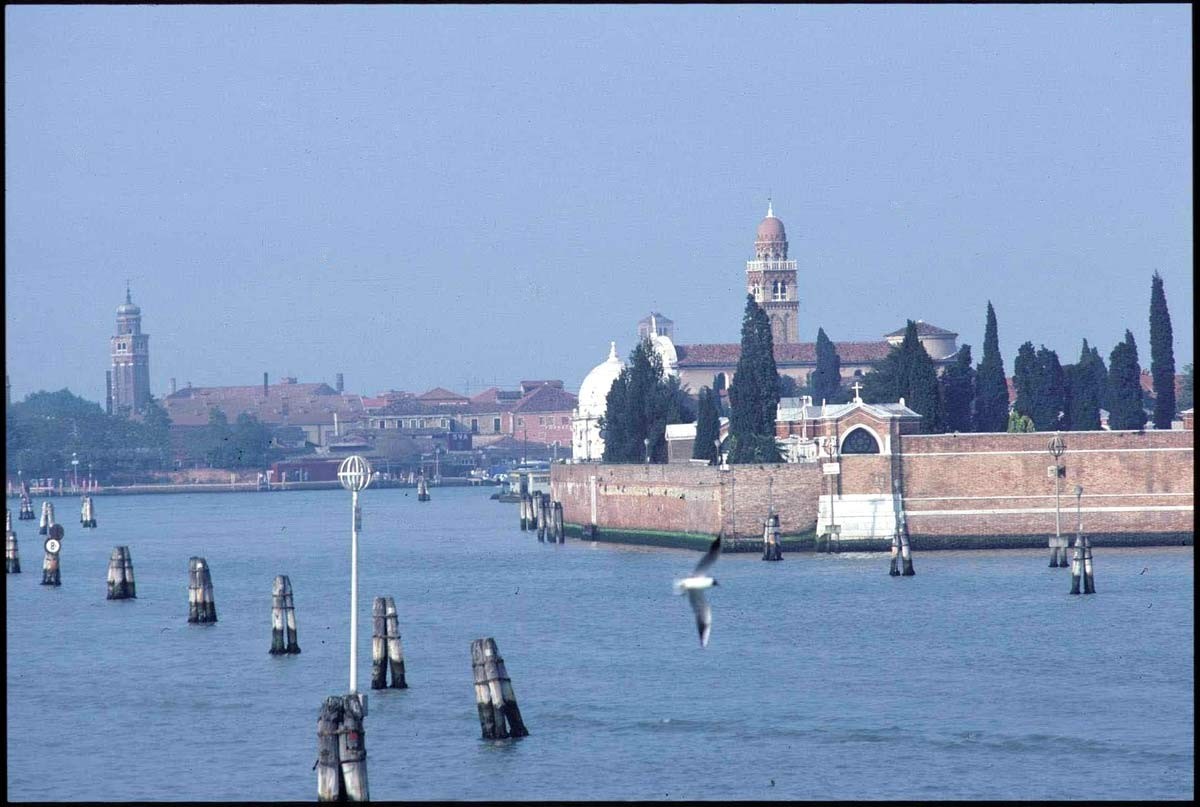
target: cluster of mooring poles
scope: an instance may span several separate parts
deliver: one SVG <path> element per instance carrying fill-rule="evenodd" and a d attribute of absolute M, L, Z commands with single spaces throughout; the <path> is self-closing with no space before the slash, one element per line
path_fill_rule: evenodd
<path fill-rule="evenodd" d="M 136 590 L 131 555 L 127 546 L 118 546 L 113 549 L 108 566 L 107 591 L 107 600 L 136 599 Z"/>
<path fill-rule="evenodd" d="M 39 523 L 39 534 L 44 535 L 48 535 L 49 527 L 55 523 L 55 517 L 53 503 L 46 500 L 43 504 L 42 511 Z"/>
<path fill-rule="evenodd" d="M 272 593 L 272 641 L 269 653 L 275 655 L 300 654 L 301 650 L 298 644 L 296 622 L 292 588 L 289 576 L 279 575 L 274 578 Z"/>
<path fill-rule="evenodd" d="M 908 530 L 903 510 L 899 510 L 897 517 L 897 527 L 892 539 L 889 576 L 915 576 L 911 555 Z"/>
<path fill-rule="evenodd" d="M 27 482 L 22 482 L 21 485 L 19 520 L 35 520 L 35 515 L 30 496 Z"/>
<path fill-rule="evenodd" d="M 430 501 L 431 498 L 428 489 L 428 484 L 422 472 L 417 481 L 417 498 L 419 502 L 425 502 Z"/>
<path fill-rule="evenodd" d="M 96 528 L 97 524 L 93 502 L 91 496 L 83 496 L 81 503 L 81 526 L 85 528 Z"/>
<path fill-rule="evenodd" d="M 407 688 L 403 650 L 398 623 L 398 616 L 393 597 L 375 597 L 373 603 L 372 674 L 371 689 L 389 689 L 388 678 L 389 671 L 391 679 L 390 688 L 403 689 Z"/>
<path fill-rule="evenodd" d="M 522 531 L 536 531 L 539 542 L 564 543 L 565 537 L 562 502 L 551 501 L 550 495 L 540 491 L 522 494 L 519 505 L 520 527 Z"/>
<path fill-rule="evenodd" d="M 486 638 L 474 640 L 471 645 L 471 654 L 477 707 L 483 739 L 523 738 L 529 733 L 522 719 L 509 676 L 494 639 Z"/>
<path fill-rule="evenodd" d="M 1051 556 L 1049 566 L 1053 568 L 1070 568 L 1072 580 L 1070 594 L 1074 595 L 1095 593 L 1092 559 L 1092 550 L 1090 540 L 1083 532 L 1081 503 L 1083 487 L 1076 484 L 1075 491 L 1077 502 L 1077 525 L 1073 557 L 1069 565 L 1067 561 L 1068 538 L 1061 533 L 1061 481 L 1067 474 L 1061 459 L 1066 450 L 1066 443 L 1058 433 L 1049 441 L 1048 450 L 1056 462 L 1048 468 L 1048 476 L 1055 479 L 1055 536 L 1050 539 Z"/>
<path fill-rule="evenodd" d="M 210 570 L 205 558 L 192 556 L 189 560 L 189 576 L 188 599 L 189 605 L 188 622 L 195 624 L 217 623 L 217 617 Z"/>
<path fill-rule="evenodd" d="M 763 523 L 763 561 L 779 561 L 783 560 L 780 536 L 780 520 L 773 507 L 773 477 L 768 477 L 768 513 Z"/>

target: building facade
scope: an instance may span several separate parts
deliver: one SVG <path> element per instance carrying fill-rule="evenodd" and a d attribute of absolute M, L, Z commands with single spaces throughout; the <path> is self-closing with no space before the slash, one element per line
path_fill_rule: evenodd
<path fill-rule="evenodd" d="M 150 400 L 149 359 L 148 334 L 142 333 L 140 308 L 132 303 L 130 291 L 127 286 L 126 302 L 117 308 L 116 334 L 111 339 L 111 387 L 112 411 L 127 414 L 144 411 Z"/>

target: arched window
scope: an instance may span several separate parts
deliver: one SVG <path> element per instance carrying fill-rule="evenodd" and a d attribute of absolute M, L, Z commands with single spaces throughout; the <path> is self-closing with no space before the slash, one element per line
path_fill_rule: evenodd
<path fill-rule="evenodd" d="M 786 300 L 787 298 L 787 284 L 783 281 L 775 281 L 773 284 L 773 299 L 777 301 Z"/>
<path fill-rule="evenodd" d="M 878 441 L 870 432 L 863 428 L 859 427 L 851 430 L 843 441 L 841 449 L 841 454 L 880 454 L 880 447 Z"/>
<path fill-rule="evenodd" d="M 752 293 L 754 298 L 756 302 L 762 302 L 762 294 L 761 285 L 758 283 L 754 283 L 752 287 Z"/>

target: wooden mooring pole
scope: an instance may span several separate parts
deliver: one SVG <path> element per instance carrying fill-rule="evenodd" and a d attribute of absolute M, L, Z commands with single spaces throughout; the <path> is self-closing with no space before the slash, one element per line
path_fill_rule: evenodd
<path fill-rule="evenodd" d="M 318 802 L 344 801 L 364 802 L 369 800 L 366 758 L 364 718 L 366 714 L 366 695 L 351 693 L 344 696 L 328 696 L 323 703 L 317 722 L 318 746 L 318 757 L 313 767 L 317 772 Z"/>
<path fill-rule="evenodd" d="M 113 549 L 108 567 L 107 586 L 107 600 L 129 599 L 136 598 L 136 589 L 131 555 L 127 546 L 118 546 Z"/>
<path fill-rule="evenodd" d="M 902 565 L 902 576 L 911 576 L 915 575 L 911 556 L 908 531 L 906 525 L 902 523 L 900 533 L 900 549 Z"/>
<path fill-rule="evenodd" d="M 896 532 L 893 536 L 891 546 L 890 564 L 889 573 L 890 576 L 900 576 L 899 557 L 900 547 L 899 526 Z"/>
<path fill-rule="evenodd" d="M 546 537 L 548 501 L 548 497 L 542 492 L 535 493 L 535 498 L 537 513 L 537 536 L 539 542 L 544 542 Z"/>
<path fill-rule="evenodd" d="M 273 655 L 299 654 L 301 651 L 298 645 L 293 594 L 289 576 L 279 575 L 274 578 L 272 593 L 272 641 L 269 653 Z"/>
<path fill-rule="evenodd" d="M 48 535 L 49 528 L 55 523 L 54 516 L 54 508 L 52 502 L 46 500 L 43 504 L 39 525 L 39 534 L 44 535 Z"/>
<path fill-rule="evenodd" d="M 477 703 L 483 739 L 519 738 L 530 734 L 524 724 L 505 665 L 493 638 L 472 641 L 471 650 Z"/>
<path fill-rule="evenodd" d="M 763 537 L 764 547 L 762 561 L 779 561 L 783 560 L 779 536 L 780 527 L 778 514 L 770 513 L 764 521 L 764 530 Z"/>
<path fill-rule="evenodd" d="M 201 624 L 217 622 L 217 617 L 210 571 L 205 559 L 200 557 L 190 557 L 189 562 L 189 609 L 188 622 Z"/>
<path fill-rule="evenodd" d="M 12 526 L 11 510 L 6 510 L 6 574 L 21 573 L 19 558 L 19 550 L 17 537 L 15 531 Z"/>
<path fill-rule="evenodd" d="M 45 553 L 43 563 L 43 576 L 41 585 L 61 586 L 59 553 L 61 549 L 61 542 L 64 535 L 64 530 L 61 525 L 52 523 L 48 529 L 48 537 L 44 544 Z"/>
<path fill-rule="evenodd" d="M 22 487 L 21 498 L 18 520 L 35 520 L 35 515 L 34 510 L 28 493 L 23 483 Z"/>
<path fill-rule="evenodd" d="M 95 518 L 94 505 L 91 496 L 84 496 L 81 505 L 81 525 L 85 528 L 97 528 L 97 523 Z"/>
<path fill-rule="evenodd" d="M 530 500 L 529 494 L 521 494 L 519 502 L 520 529 L 526 532 L 529 528 L 529 522 Z"/>
<path fill-rule="evenodd" d="M 554 502 L 554 519 L 555 535 L 557 543 L 561 544 L 565 543 L 565 534 L 563 514 L 563 506 L 561 502 Z"/>
<path fill-rule="evenodd" d="M 403 648 L 398 625 L 398 615 L 393 597 L 375 597 L 373 603 L 372 675 L 371 682 L 371 689 L 381 689 L 390 687 L 387 682 L 389 671 L 391 679 L 390 688 L 401 689 L 407 688 Z"/>
<path fill-rule="evenodd" d="M 418 478 L 417 484 L 418 502 L 426 502 L 432 500 L 428 491 L 428 483 L 423 475 Z"/>

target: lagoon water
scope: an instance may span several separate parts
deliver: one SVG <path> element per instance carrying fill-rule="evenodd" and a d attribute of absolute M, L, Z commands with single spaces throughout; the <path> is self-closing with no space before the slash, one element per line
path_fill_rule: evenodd
<path fill-rule="evenodd" d="M 1097 595 L 1069 597 L 1069 571 L 1048 568 L 1048 551 L 916 552 L 914 578 L 890 578 L 886 554 L 787 555 L 782 563 L 762 563 L 756 554 L 724 555 L 714 568 L 712 643 L 701 650 L 687 601 L 671 594 L 671 580 L 690 570 L 698 553 L 583 542 L 547 546 L 517 528 L 517 506 L 488 500 L 489 489 L 433 489 L 433 501 L 419 505 L 412 490 L 367 490 L 360 546 L 359 687 L 369 687 L 372 596 L 396 598 L 410 689 L 370 693 L 365 732 L 373 799 L 1186 799 L 1194 797 L 1193 549 L 1095 549 Z M 81 530 L 74 498 L 55 500 L 65 530 L 61 588 L 40 587 L 41 541 L 34 522 L 16 522 L 24 573 L 7 576 L 7 795 L 13 800 L 315 800 L 316 719 L 323 697 L 347 690 L 350 494 L 321 491 L 97 497 L 97 530 Z M 531 736 L 518 741 L 481 741 L 473 694 L 469 644 L 484 635 L 497 639 Z M 301 656 L 270 657 L 271 582 L 276 574 L 290 574 L 295 592 Z M 187 625 L 187 559 L 206 556 L 212 571 L 219 623 Z M 106 558 L 117 544 L 130 545 L 137 581 L 137 601 L 105 601 Z"/>

